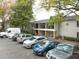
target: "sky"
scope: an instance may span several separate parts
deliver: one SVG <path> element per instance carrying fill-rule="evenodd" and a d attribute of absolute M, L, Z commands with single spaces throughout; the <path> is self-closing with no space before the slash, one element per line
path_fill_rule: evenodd
<path fill-rule="evenodd" d="M 51 16 L 55 16 L 56 14 L 55 10 L 51 8 L 48 12 L 45 8 L 41 8 L 40 2 L 41 3 L 40 1 L 42 0 L 35 0 L 35 4 L 33 5 L 33 9 L 35 20 L 37 21 L 41 20 L 50 19 Z M 65 10 L 61 10 L 60 13 L 63 13 L 65 15 L 69 13 L 71 12 L 67 10 L 63 11 Z M 72 13 L 67 16 L 70 16 L 74 15 L 76 14 Z M 69 8 L 73 6 L 68 5 L 67 7 Z M 79 15 L 79 11 L 78 11 L 75 13 Z M 72 11 L 74 11 L 73 9 Z"/>
<path fill-rule="evenodd" d="M 41 3 L 40 1 L 42 0 L 35 0 L 35 2 L 33 6 L 34 18 L 35 16 L 36 21 L 41 20 L 50 19 L 50 16 L 55 15 L 55 14 L 54 10 L 50 9 L 48 12 L 45 8 L 41 8 L 40 2 Z"/>

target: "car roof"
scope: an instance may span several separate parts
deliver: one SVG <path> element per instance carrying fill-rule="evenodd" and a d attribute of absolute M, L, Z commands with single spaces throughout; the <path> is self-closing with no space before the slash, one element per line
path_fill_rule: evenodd
<path fill-rule="evenodd" d="M 61 43 L 57 45 L 65 45 L 74 46 L 76 45 L 65 43 Z"/>
<path fill-rule="evenodd" d="M 38 39 L 39 38 L 44 38 L 42 37 L 47 38 L 45 36 L 32 36 Z"/>
<path fill-rule="evenodd" d="M 21 33 L 20 35 L 33 35 L 31 34 Z"/>
<path fill-rule="evenodd" d="M 25 35 L 25 33 L 21 33 L 20 35 Z"/>
<path fill-rule="evenodd" d="M 33 35 L 31 34 L 24 34 L 27 35 Z"/>

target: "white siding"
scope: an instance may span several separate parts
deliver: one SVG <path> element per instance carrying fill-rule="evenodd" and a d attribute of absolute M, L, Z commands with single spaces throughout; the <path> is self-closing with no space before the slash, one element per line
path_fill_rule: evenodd
<path fill-rule="evenodd" d="M 60 35 L 62 36 L 73 37 L 77 37 L 77 33 L 78 29 L 77 26 L 77 22 L 75 21 L 66 21 L 60 24 Z"/>

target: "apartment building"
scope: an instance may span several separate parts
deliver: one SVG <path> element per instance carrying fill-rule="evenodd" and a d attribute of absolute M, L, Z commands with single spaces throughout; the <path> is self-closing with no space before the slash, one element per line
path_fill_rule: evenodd
<path fill-rule="evenodd" d="M 56 33 L 54 32 L 56 32 L 55 27 L 56 26 L 48 26 L 48 23 L 49 19 L 44 19 L 46 20 L 34 21 L 33 24 L 33 28 L 35 35 L 41 35 L 49 37 L 51 37 L 55 38 Z"/>
<path fill-rule="evenodd" d="M 74 16 L 68 16 L 65 20 L 65 21 L 59 24 L 55 24 L 54 26 L 48 26 L 48 23 L 49 19 L 42 20 L 36 21 L 33 22 L 33 28 L 35 35 L 43 35 L 48 37 L 52 37 L 55 38 L 57 36 L 63 36 L 70 37 L 79 38 L 79 21 L 76 21 L 76 20 Z"/>

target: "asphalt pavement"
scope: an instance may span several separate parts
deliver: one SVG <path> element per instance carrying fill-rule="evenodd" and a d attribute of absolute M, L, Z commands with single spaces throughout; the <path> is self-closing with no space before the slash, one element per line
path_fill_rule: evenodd
<path fill-rule="evenodd" d="M 0 59 L 45 59 L 45 57 L 36 56 L 32 53 L 32 49 L 27 49 L 22 46 L 22 44 L 18 44 L 17 42 L 13 41 L 10 39 L 5 39 L 7 38 L 1 39 L 0 37 Z M 75 54 L 72 58 L 71 56 L 71 59 L 79 59 L 79 54 L 78 54 L 76 56 Z"/>
<path fill-rule="evenodd" d="M 27 49 L 22 46 L 22 44 L 18 44 L 17 42 L 14 42 L 10 39 L 0 39 L 0 59 L 46 59 L 43 57 L 36 56 L 32 53 L 32 49 Z"/>

